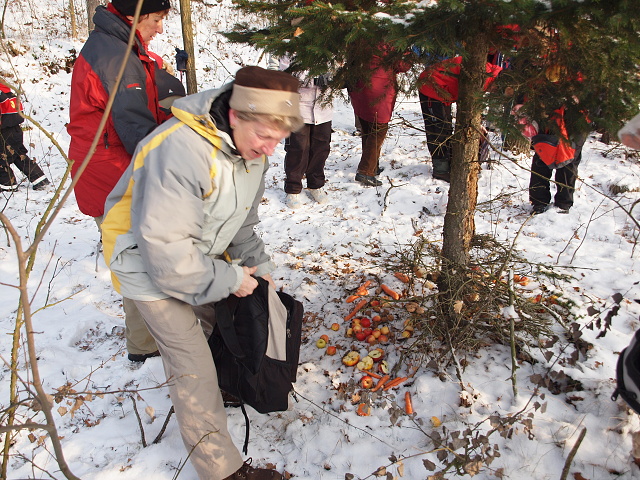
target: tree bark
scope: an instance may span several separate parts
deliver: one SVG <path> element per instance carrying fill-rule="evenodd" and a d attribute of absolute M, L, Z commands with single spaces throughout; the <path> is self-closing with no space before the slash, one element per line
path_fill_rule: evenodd
<path fill-rule="evenodd" d="M 478 154 L 480 140 L 483 86 L 486 73 L 486 64 L 488 44 L 485 38 L 476 36 L 468 45 L 468 57 L 463 59 L 459 81 L 459 95 L 457 105 L 456 125 L 452 143 L 451 178 L 447 209 L 444 222 L 442 256 L 453 267 L 467 265 L 475 228 L 474 216 L 477 202 L 479 165 Z"/>
<path fill-rule="evenodd" d="M 75 39 L 77 38 L 77 25 L 75 9 L 74 1 L 73 0 L 69 0 L 69 5 L 70 25 L 71 31 L 70 33 L 72 38 Z"/>
<path fill-rule="evenodd" d="M 192 94 L 197 92 L 197 84 L 195 68 L 194 51 L 193 28 L 191 18 L 191 13 L 190 0 L 180 0 L 180 10 L 183 36 L 184 48 L 188 55 L 186 76 L 187 84 L 187 94 Z"/>

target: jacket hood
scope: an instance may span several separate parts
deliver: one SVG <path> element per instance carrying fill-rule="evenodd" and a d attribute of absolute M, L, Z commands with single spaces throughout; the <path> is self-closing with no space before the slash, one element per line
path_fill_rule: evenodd
<path fill-rule="evenodd" d="M 118 38 L 127 43 L 131 29 L 125 22 L 112 13 L 108 11 L 106 7 L 99 5 L 96 9 L 93 19 L 93 21 L 97 29 L 101 30 Z"/>
<path fill-rule="evenodd" d="M 173 104 L 171 108 L 174 117 L 187 125 L 204 137 L 212 141 L 216 138 L 221 138 L 227 143 L 230 148 L 230 153 L 237 155 L 233 141 L 228 133 L 228 119 L 222 114 L 222 110 L 228 111 L 228 109 L 212 109 L 217 113 L 214 118 L 211 113 L 213 104 L 219 99 L 222 100 L 232 89 L 232 83 L 228 83 L 218 89 L 208 90 L 177 99 Z"/>
<path fill-rule="evenodd" d="M 113 36 L 124 42 L 125 44 L 128 43 L 131 27 L 123 20 L 100 4 L 97 8 L 93 17 L 93 21 L 96 27 L 95 31 L 105 33 Z M 138 50 L 146 55 L 148 55 L 140 39 L 139 35 L 136 35 L 134 49 L 137 45 Z"/>

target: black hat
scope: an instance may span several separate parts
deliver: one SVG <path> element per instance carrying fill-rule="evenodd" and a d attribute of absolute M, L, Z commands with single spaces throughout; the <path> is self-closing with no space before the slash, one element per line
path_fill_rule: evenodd
<path fill-rule="evenodd" d="M 140 15 L 158 12 L 170 9 L 171 7 L 169 0 L 142 0 L 143 3 L 141 8 Z M 134 16 L 138 0 L 112 0 L 112 5 L 122 14 L 126 16 Z"/>

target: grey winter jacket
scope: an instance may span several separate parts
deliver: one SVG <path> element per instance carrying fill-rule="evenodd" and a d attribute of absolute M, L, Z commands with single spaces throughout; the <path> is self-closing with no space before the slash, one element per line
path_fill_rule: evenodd
<path fill-rule="evenodd" d="M 157 128 L 139 143 L 130 166 L 107 199 L 102 227 L 105 258 L 111 270 L 114 287 L 126 298 L 148 301 L 173 297 L 193 305 L 199 305 L 223 299 L 238 289 L 243 279 L 242 266 L 258 266 L 257 277 L 271 272 L 275 268 L 253 227 L 259 222 L 257 209 L 264 191 L 264 174 L 268 167 L 267 157 L 246 161 L 239 156 L 229 135 L 217 127 L 210 113 L 211 104 L 220 96 L 226 97 L 233 84 L 227 84 L 220 89 L 206 91 L 176 100 L 172 108 L 173 118 Z"/>

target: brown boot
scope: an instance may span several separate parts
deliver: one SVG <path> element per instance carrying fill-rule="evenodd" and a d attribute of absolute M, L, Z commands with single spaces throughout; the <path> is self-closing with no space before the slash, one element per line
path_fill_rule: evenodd
<path fill-rule="evenodd" d="M 250 465 L 252 460 L 250 457 L 236 472 L 229 476 L 223 480 L 280 480 L 283 478 L 281 474 L 274 470 L 261 468 L 254 468 Z"/>

